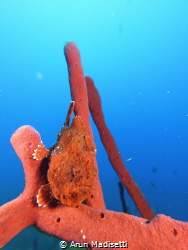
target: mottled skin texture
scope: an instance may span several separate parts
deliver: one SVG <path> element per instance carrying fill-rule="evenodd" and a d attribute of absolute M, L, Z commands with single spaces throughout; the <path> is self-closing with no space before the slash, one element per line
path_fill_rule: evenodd
<path fill-rule="evenodd" d="M 90 136 L 86 135 L 86 128 L 83 122 L 81 117 L 75 116 L 72 123 L 69 127 L 63 129 L 59 135 L 59 139 L 48 155 L 49 159 L 49 168 L 47 176 L 48 178 L 49 184 L 43 185 L 40 189 L 38 195 L 38 199 L 39 205 L 44 206 L 48 205 L 53 198 L 55 198 L 63 204 L 71 207 L 75 207 L 81 204 L 92 192 L 92 187 L 94 178 L 97 174 L 97 170 L 94 166 L 94 164 L 96 153 L 96 149 L 95 145 Z"/>
<path fill-rule="evenodd" d="M 95 145 L 92 140 L 90 136 L 86 135 L 86 129 L 80 116 L 75 116 L 71 125 L 71 126 L 63 130 L 61 137 L 59 141 L 54 149 L 51 154 L 49 166 L 50 166 L 48 173 L 48 179 L 51 184 L 54 197 L 59 200 L 64 204 L 68 206 L 74 207 L 81 204 L 91 193 L 92 189 L 93 180 L 96 175 L 97 171 L 94 165 L 94 161 L 96 153 Z"/>

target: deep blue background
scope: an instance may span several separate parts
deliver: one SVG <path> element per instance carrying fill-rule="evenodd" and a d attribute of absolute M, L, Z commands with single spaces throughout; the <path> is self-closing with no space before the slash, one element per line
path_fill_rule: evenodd
<path fill-rule="evenodd" d="M 0 205 L 18 196 L 24 188 L 24 177 L 21 164 L 10 144 L 9 140 L 12 134 L 18 127 L 28 124 L 33 126 L 39 131 L 46 146 L 51 147 L 64 121 L 70 100 L 70 94 L 67 70 L 63 50 L 64 44 L 68 41 L 74 41 L 80 49 L 85 75 L 89 75 L 93 78 L 102 98 L 104 112 L 108 126 L 114 136 L 122 156 L 130 172 L 142 190 L 155 212 L 168 215 L 175 219 L 187 221 L 188 215 L 188 94 L 188 2 L 181 0 L 155 0 L 151 1 L 135 0 L 107 0 L 41 1 L 19 1 L 0 0 L 0 156 Z M 111 167 L 97 133 L 94 127 L 95 139 L 98 153 L 97 157 L 101 180 L 108 209 L 122 211 L 118 185 L 118 178 Z M 3 249 L 48 249 L 59 249 L 58 241 L 48 236 L 44 236 L 33 229 L 26 229 L 20 234 Z M 128 207 L 131 214 L 139 215 L 130 198 L 125 194 Z"/>

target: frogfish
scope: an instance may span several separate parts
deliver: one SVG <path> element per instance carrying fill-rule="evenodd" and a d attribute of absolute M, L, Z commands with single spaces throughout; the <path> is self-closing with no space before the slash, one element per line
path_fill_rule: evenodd
<path fill-rule="evenodd" d="M 71 125 L 69 125 L 70 119 L 71 118 L 75 103 L 71 102 L 65 122 L 56 142 L 52 148 L 48 149 L 41 143 L 33 153 L 33 158 L 36 160 L 41 160 L 47 156 L 49 168 L 47 174 L 48 183 L 41 186 L 37 195 L 37 200 L 38 206 L 47 206 L 55 200 L 64 205 L 71 207 L 75 207 L 79 205 L 92 194 L 92 190 L 94 179 L 97 174 L 97 170 L 95 166 L 96 148 L 92 138 L 86 133 L 86 128 L 81 116 L 75 116 L 72 121 Z"/>

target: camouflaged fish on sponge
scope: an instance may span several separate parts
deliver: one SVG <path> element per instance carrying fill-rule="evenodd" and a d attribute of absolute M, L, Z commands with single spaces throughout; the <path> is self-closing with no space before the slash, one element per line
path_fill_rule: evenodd
<path fill-rule="evenodd" d="M 79 205 L 87 198 L 91 195 L 94 178 L 97 174 L 97 170 L 94 165 L 96 153 L 96 147 L 91 137 L 86 134 L 86 128 L 81 117 L 77 116 L 74 117 L 71 125 L 69 127 L 69 123 L 74 107 L 75 102 L 71 102 L 68 112 L 66 120 L 62 129 L 58 136 L 57 142 L 55 144 L 51 149 L 46 149 L 42 144 L 38 146 L 33 155 L 33 159 L 40 160 L 45 157 L 49 157 L 49 167 L 47 175 L 49 183 L 42 185 L 38 192 L 37 199 L 38 206 L 47 206 L 55 199 L 59 201 L 63 204 L 71 207 L 75 207 Z"/>

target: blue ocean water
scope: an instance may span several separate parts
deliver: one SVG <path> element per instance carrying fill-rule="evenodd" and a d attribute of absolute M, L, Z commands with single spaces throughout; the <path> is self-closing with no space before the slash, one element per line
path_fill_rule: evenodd
<path fill-rule="evenodd" d="M 0 205 L 15 198 L 24 190 L 24 178 L 22 166 L 9 141 L 12 134 L 20 126 L 30 124 L 39 131 L 46 146 L 51 147 L 56 140 L 56 136 L 63 124 L 71 98 L 69 88 L 67 67 L 63 51 L 64 44 L 68 41 L 74 41 L 80 49 L 84 73 L 92 77 L 101 95 L 106 121 L 117 143 L 120 152 L 128 169 L 140 187 L 154 211 L 158 213 L 168 215 L 175 219 L 188 221 L 188 131 L 188 15 L 188 2 L 184 0 L 175 1 L 111 0 L 97 1 L 82 0 L 67 1 L 63 0 L 19 1 L 1 0 L 0 5 L 0 137 L 0 186 L 1 190 Z M 92 123 L 97 149 L 97 158 L 100 177 L 108 210 L 123 211 L 118 186 L 118 178 L 111 166 L 93 123 Z M 59 240 L 40 233 L 32 227 L 25 230 L 2 249 L 13 249 L 60 249 L 58 245 Z M 125 197 L 129 213 L 140 216 L 129 196 L 125 190 Z"/>

